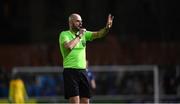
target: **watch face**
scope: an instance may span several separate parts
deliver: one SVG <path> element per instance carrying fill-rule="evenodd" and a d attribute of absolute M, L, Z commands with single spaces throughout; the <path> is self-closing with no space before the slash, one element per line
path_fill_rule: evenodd
<path fill-rule="evenodd" d="M 79 31 L 74 35 L 79 36 Z"/>

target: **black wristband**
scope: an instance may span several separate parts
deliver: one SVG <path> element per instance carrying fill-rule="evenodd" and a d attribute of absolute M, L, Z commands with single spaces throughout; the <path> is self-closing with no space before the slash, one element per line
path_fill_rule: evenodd
<path fill-rule="evenodd" d="M 77 36 L 80 40 L 81 38 L 81 36 L 80 35 L 76 35 L 76 38 Z"/>

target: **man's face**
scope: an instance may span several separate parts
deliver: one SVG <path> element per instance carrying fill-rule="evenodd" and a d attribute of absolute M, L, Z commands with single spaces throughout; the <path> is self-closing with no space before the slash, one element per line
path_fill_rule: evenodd
<path fill-rule="evenodd" d="M 74 18 L 72 20 L 71 22 L 70 20 L 71 28 L 78 31 L 82 26 L 82 20 L 80 16 L 79 15 L 75 15 L 77 16 L 74 16 Z"/>

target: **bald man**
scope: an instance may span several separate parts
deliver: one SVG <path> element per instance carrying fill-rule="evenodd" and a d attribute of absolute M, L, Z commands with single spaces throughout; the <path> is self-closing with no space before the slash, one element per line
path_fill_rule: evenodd
<path fill-rule="evenodd" d="M 84 104 L 89 104 L 89 100 L 91 96 L 91 90 L 86 70 L 86 41 L 91 41 L 98 38 L 104 37 L 109 31 L 112 26 L 113 20 L 113 16 L 112 16 L 109 14 L 107 21 L 106 26 L 98 31 L 88 31 L 84 28 L 82 28 L 82 19 L 80 15 L 76 13 L 74 13 L 69 16 L 69 30 L 63 31 L 60 34 L 59 39 L 59 43 L 61 54 L 63 58 L 63 69 L 64 67 L 63 73 L 64 83 L 65 97 L 67 100 L 68 98 L 70 103 L 77 104 L 83 103 Z"/>

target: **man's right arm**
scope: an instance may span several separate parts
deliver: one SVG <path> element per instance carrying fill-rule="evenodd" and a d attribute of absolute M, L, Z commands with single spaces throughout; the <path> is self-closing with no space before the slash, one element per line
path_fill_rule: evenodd
<path fill-rule="evenodd" d="M 68 42 L 64 42 L 64 47 L 70 50 L 72 50 L 80 40 L 80 37 L 78 36 L 72 40 Z"/>
<path fill-rule="evenodd" d="M 80 40 L 82 36 L 83 36 L 85 31 L 87 30 L 83 28 L 79 30 L 79 33 L 75 36 L 77 37 L 72 40 L 68 42 L 65 41 L 64 43 L 64 47 L 70 50 L 72 50 Z"/>

